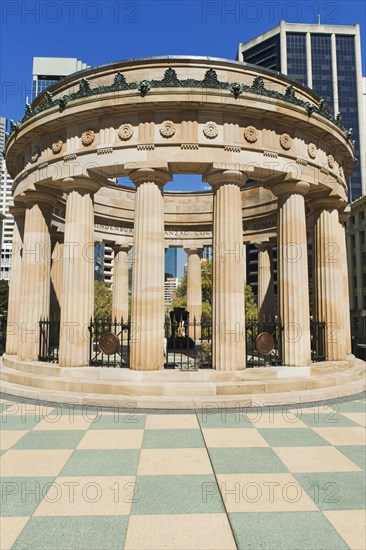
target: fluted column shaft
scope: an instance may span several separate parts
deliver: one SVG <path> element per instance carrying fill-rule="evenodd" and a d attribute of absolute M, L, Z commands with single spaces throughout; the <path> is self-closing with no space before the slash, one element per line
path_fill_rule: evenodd
<path fill-rule="evenodd" d="M 130 368 L 134 370 L 157 370 L 163 368 L 164 362 L 164 242 L 164 201 L 162 192 L 163 186 L 170 179 L 169 175 L 158 170 L 140 169 L 133 172 L 130 176 L 137 186 L 135 204 L 133 272 L 132 287 L 131 322 L 131 341 Z"/>
<path fill-rule="evenodd" d="M 273 192 L 279 197 L 277 226 L 278 240 L 278 279 L 279 301 L 279 318 L 283 328 L 282 346 L 283 364 L 290 366 L 304 366 L 311 363 L 310 324 L 309 295 L 306 223 L 304 194 L 308 191 L 309 185 L 302 181 L 294 182 L 288 181 L 272 188 Z"/>
<path fill-rule="evenodd" d="M 208 176 L 207 180 L 214 188 L 213 237 L 213 340 L 212 344 L 213 368 L 220 370 L 238 370 L 245 368 L 245 312 L 244 289 L 245 279 L 244 268 L 242 212 L 240 186 L 245 182 L 245 176 L 241 172 L 225 171 Z"/>
<path fill-rule="evenodd" d="M 341 212 L 339 215 L 339 236 L 340 258 L 340 263 L 342 272 L 343 290 L 343 300 L 342 300 L 344 307 L 344 342 L 346 355 L 350 354 L 352 353 L 351 330 L 350 307 L 349 284 L 348 264 L 346 242 L 346 233 L 345 222 L 348 216 L 342 217 Z"/>
<path fill-rule="evenodd" d="M 258 299 L 259 321 L 262 322 L 274 321 L 274 281 L 273 272 L 272 249 L 272 244 L 266 244 L 262 244 L 256 245 L 258 249 Z"/>
<path fill-rule="evenodd" d="M 50 235 L 51 197 L 37 192 L 28 192 L 24 198 L 26 206 L 22 258 L 21 279 L 22 277 L 20 315 L 20 334 L 21 338 L 18 355 L 21 360 L 33 361 L 38 359 L 39 343 L 39 322 L 41 318 L 48 318 L 50 303 L 50 281 L 51 247 Z"/>
<path fill-rule="evenodd" d="M 129 246 L 115 245 L 113 246 L 115 253 L 114 257 L 113 272 L 112 318 L 120 322 L 123 318 L 124 323 L 128 321 L 128 254 Z"/>
<path fill-rule="evenodd" d="M 190 332 L 190 337 L 200 341 L 201 335 L 201 326 L 198 324 L 201 322 L 202 312 L 202 285 L 201 264 L 200 249 L 188 248 L 190 249 L 186 249 L 187 255 L 187 308 L 189 315 L 190 323 L 194 322 L 198 323 Z"/>
<path fill-rule="evenodd" d="M 63 188 L 68 193 L 66 206 L 63 260 L 62 289 L 61 326 L 59 360 L 60 365 L 66 367 L 84 366 L 88 364 L 89 356 L 89 337 L 88 326 L 93 315 L 94 297 L 94 220 L 93 195 L 99 188 L 99 184 L 86 178 L 84 179 L 68 179 L 63 181 Z"/>
<path fill-rule="evenodd" d="M 6 353 L 10 355 L 15 355 L 19 353 L 20 339 L 20 311 L 22 284 L 22 260 L 21 256 L 23 241 L 25 214 L 25 207 L 21 205 L 12 208 L 10 210 L 14 218 L 13 238 L 12 245 L 11 268 L 9 287 L 7 322 Z"/>
<path fill-rule="evenodd" d="M 59 237 L 51 237 L 52 248 L 51 265 L 51 269 L 50 273 L 51 281 L 50 308 L 50 319 L 60 320 L 61 305 L 62 287 L 63 263 L 63 249 L 64 247 L 63 242 L 60 242 Z"/>
<path fill-rule="evenodd" d="M 342 264 L 345 260 L 345 254 L 341 254 L 340 237 L 340 226 L 337 205 L 330 203 L 323 204 L 313 204 L 316 216 L 314 236 L 314 272 L 315 282 L 314 286 L 315 296 L 315 310 L 316 320 L 326 323 L 326 334 L 325 343 L 327 360 L 344 360 L 346 355 L 345 338 L 345 298 L 343 268 Z"/>

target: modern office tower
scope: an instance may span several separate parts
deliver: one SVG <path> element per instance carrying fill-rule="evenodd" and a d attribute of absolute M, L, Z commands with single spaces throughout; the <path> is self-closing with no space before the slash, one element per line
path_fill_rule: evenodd
<path fill-rule="evenodd" d="M 166 250 L 165 255 L 165 280 L 168 278 L 176 278 L 177 276 L 177 249 L 172 247 L 171 247 Z"/>
<path fill-rule="evenodd" d="M 9 280 L 10 276 L 10 263 L 12 247 L 14 220 L 9 211 L 9 207 L 12 201 L 12 189 L 13 181 L 8 173 L 4 157 L 1 153 L 0 158 L 0 212 L 4 217 L 2 221 L 1 251 L 0 274 L 0 279 Z M 5 149 L 5 136 L 7 125 L 7 119 L 3 117 L 0 117 L 0 153 Z"/>
<path fill-rule="evenodd" d="M 355 339 L 353 352 L 362 358 L 366 358 L 366 252 L 366 195 L 351 203 L 351 214 L 346 224 L 348 264 L 351 314 L 352 330 L 352 334 Z M 362 347 L 356 345 L 360 343 Z"/>
<path fill-rule="evenodd" d="M 172 303 L 172 302 L 175 298 L 175 294 L 178 284 L 178 279 L 175 277 L 166 277 L 165 279 L 164 290 L 164 294 L 165 310 L 168 311 Z"/>
<path fill-rule="evenodd" d="M 281 21 L 280 25 L 246 43 L 239 43 L 237 60 L 255 64 L 287 74 L 291 78 L 311 88 L 324 99 L 335 114 L 342 112 L 342 122 L 346 128 L 352 128 L 358 162 L 355 164 L 352 176 L 348 182 L 349 188 L 349 201 L 351 202 L 366 193 L 365 121 L 364 116 L 360 31 L 359 25 L 351 26 L 288 23 Z"/>
<path fill-rule="evenodd" d="M 47 88 L 63 78 L 71 74 L 89 67 L 87 64 L 75 58 L 61 58 L 39 57 L 35 57 L 33 60 L 33 71 L 32 94 L 32 100 Z"/>

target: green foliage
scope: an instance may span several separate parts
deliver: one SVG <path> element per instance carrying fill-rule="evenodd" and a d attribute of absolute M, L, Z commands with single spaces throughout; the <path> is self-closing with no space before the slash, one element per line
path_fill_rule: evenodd
<path fill-rule="evenodd" d="M 201 265 L 202 281 L 202 322 L 210 322 L 212 314 L 212 261 L 208 260 L 204 260 Z M 253 291 L 250 285 L 245 285 L 245 299 L 246 321 L 256 321 L 258 318 L 258 309 L 254 299 Z M 172 309 L 176 307 L 186 307 L 187 291 L 187 276 L 186 272 L 177 288 L 176 294 L 177 298 L 172 302 Z"/>
<path fill-rule="evenodd" d="M 9 286 L 7 281 L 3 280 L 0 280 L 0 316 L 7 318 L 8 300 Z"/>
<path fill-rule="evenodd" d="M 104 281 L 94 280 L 94 317 L 106 317 L 112 315 L 112 292 L 108 285 Z"/>

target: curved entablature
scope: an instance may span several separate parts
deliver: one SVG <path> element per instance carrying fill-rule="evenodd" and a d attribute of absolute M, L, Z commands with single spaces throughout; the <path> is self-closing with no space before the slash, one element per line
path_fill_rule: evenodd
<path fill-rule="evenodd" d="M 312 91 L 293 82 L 282 75 L 257 67 L 235 62 L 205 58 L 175 58 L 169 57 L 122 62 L 87 70 L 82 76 L 88 79 L 80 82 L 80 74 L 73 75 L 52 87 L 52 97 L 46 95 L 36 101 L 21 124 L 9 137 L 6 149 L 7 168 L 14 179 L 14 195 L 42 186 L 60 190 L 63 178 L 85 176 L 97 179 L 103 186 L 112 179 L 142 168 L 156 168 L 173 173 L 198 173 L 204 175 L 212 169 L 242 170 L 264 185 L 272 184 L 289 173 L 310 184 L 309 199 L 315 193 L 335 195 L 346 201 L 347 191 L 345 181 L 350 176 L 354 159 L 353 145 L 339 122 L 334 120 L 326 107 Z M 59 99 L 73 96 L 60 110 Z M 39 109 L 48 98 L 48 108 Z"/>

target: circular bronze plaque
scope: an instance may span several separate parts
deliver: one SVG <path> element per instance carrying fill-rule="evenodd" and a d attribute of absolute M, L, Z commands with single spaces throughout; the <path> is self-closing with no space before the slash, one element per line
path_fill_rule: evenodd
<path fill-rule="evenodd" d="M 274 340 L 271 334 L 267 332 L 261 332 L 257 337 L 255 341 L 255 346 L 259 354 L 263 355 L 267 355 L 274 349 L 275 345 L 275 344 Z"/>
<path fill-rule="evenodd" d="M 120 346 L 118 338 L 114 334 L 110 332 L 106 332 L 101 335 L 99 339 L 99 347 L 101 351 L 107 355 L 111 355 L 117 353 L 117 350 L 118 352 Z"/>

